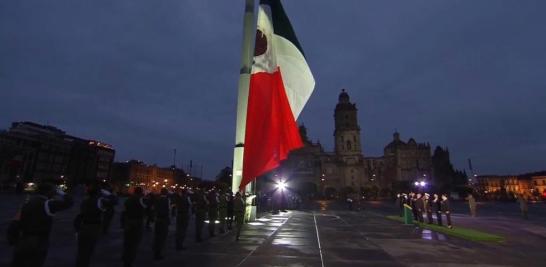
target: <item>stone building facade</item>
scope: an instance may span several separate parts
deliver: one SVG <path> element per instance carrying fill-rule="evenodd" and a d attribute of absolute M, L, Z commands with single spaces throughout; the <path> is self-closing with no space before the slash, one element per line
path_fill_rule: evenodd
<path fill-rule="evenodd" d="M 350 95 L 343 89 L 339 96 L 334 112 L 335 123 L 334 128 L 334 152 L 325 151 L 320 143 L 311 141 L 308 137 L 305 126 L 300 126 L 300 132 L 305 145 L 302 149 L 292 152 L 289 156 L 274 173 L 286 177 L 300 185 L 313 185 L 317 191 L 329 195 L 335 195 L 342 192 L 364 192 L 368 190 L 378 190 L 387 193 L 398 188 L 408 187 L 417 180 L 429 180 L 432 175 L 432 161 L 430 144 L 418 143 L 411 137 L 407 142 L 402 141 L 398 132 L 394 133 L 392 142 L 385 146 L 383 156 L 369 156 L 364 154 L 361 129 L 358 123 L 358 110 L 356 104 L 350 101 Z"/>
<path fill-rule="evenodd" d="M 94 140 L 88 140 L 68 135 L 64 131 L 52 126 L 39 124 L 32 122 L 14 122 L 8 130 L 0 131 L 0 182 L 7 184 L 19 181 L 26 182 L 32 182 L 48 180 L 71 185 L 101 180 L 105 180 L 109 178 L 112 163 L 116 152 L 110 145 Z"/>

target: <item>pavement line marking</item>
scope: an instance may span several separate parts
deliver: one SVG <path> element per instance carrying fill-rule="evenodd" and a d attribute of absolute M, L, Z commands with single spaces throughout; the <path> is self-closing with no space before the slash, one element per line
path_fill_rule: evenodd
<path fill-rule="evenodd" d="M 237 267 L 241 266 L 256 250 L 268 240 L 276 233 L 277 233 L 282 226 L 293 216 L 291 215 L 289 215 L 276 230 L 264 239 L 264 242 L 263 242 L 257 246 L 238 264 L 235 266 Z"/>
<path fill-rule="evenodd" d="M 316 232 L 318 245 L 321 261 L 321 263 L 322 267 L 326 266 L 324 264 L 322 249 L 321 245 L 320 240 L 318 229 L 316 218 L 316 216 L 314 212 L 313 211 L 313 216 Z"/>

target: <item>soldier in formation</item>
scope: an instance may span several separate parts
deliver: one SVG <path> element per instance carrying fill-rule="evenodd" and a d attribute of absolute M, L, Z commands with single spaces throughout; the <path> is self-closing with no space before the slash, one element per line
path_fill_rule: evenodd
<path fill-rule="evenodd" d="M 191 198 L 186 190 L 180 190 L 175 196 L 176 218 L 176 228 L 175 241 L 176 249 L 179 250 L 185 249 L 183 244 L 186 236 L 187 229 L 191 215 L 192 205 Z"/>
<path fill-rule="evenodd" d="M 437 222 L 439 226 L 442 226 L 441 206 L 441 199 L 440 199 L 438 194 L 434 194 L 433 197 L 434 197 L 432 202 L 433 208 L 436 214 Z"/>
<path fill-rule="evenodd" d="M 432 224 L 433 222 L 432 212 L 433 208 L 433 204 L 430 198 L 430 194 L 426 193 L 425 192 L 424 199 L 424 204 L 427 221 L 428 224 Z"/>
<path fill-rule="evenodd" d="M 82 202 L 80 208 L 80 212 L 76 217 L 74 223 L 77 233 L 77 246 L 76 267 L 84 267 L 89 266 L 90 260 L 95 248 L 97 242 L 103 230 L 103 222 L 104 214 L 109 208 L 112 209 L 115 202 L 115 198 L 111 192 L 101 189 L 95 184 L 89 184 L 87 187 L 87 196 Z"/>
<path fill-rule="evenodd" d="M 193 205 L 194 209 L 195 217 L 195 241 L 198 242 L 202 242 L 202 231 L 204 224 L 205 219 L 208 209 L 208 200 L 201 190 L 197 189 L 194 195 Z"/>
<path fill-rule="evenodd" d="M 244 222 L 245 204 L 244 200 L 239 192 L 237 192 L 233 201 L 233 207 L 236 224 L 236 241 L 240 240 L 239 239 L 241 230 Z"/>
<path fill-rule="evenodd" d="M 208 228 L 210 237 L 214 237 L 215 235 L 215 227 L 216 223 L 215 223 L 218 217 L 218 201 L 219 203 L 217 192 L 216 194 L 215 190 L 211 190 L 208 194 L 208 219 L 209 223 Z"/>
<path fill-rule="evenodd" d="M 166 188 L 162 188 L 159 197 L 153 202 L 155 214 L 154 237 L 153 245 L 154 259 L 159 260 L 164 259 L 163 251 L 165 244 L 167 238 L 170 221 L 170 214 L 171 202 L 168 190 Z"/>
<path fill-rule="evenodd" d="M 132 266 L 137 254 L 138 248 L 142 239 L 144 227 L 144 221 L 146 213 L 146 209 L 149 207 L 150 203 L 149 199 L 145 198 L 143 190 L 141 187 L 135 187 L 134 192 L 124 203 L 124 209 L 122 216 L 122 224 L 124 229 L 123 240 L 123 251 L 122 258 L 125 267 L 129 267 Z"/>
<path fill-rule="evenodd" d="M 18 217 L 18 239 L 15 246 L 12 267 L 28 266 L 29 267 L 39 267 L 43 265 L 48 253 L 50 234 L 53 222 L 53 216 L 57 213 L 70 208 L 73 204 L 73 200 L 71 196 L 56 188 L 53 184 L 44 183 L 37 185 L 37 194 L 31 197 L 23 204 Z"/>
<path fill-rule="evenodd" d="M 218 197 L 219 201 L 218 204 L 218 208 L 219 226 L 219 232 L 220 234 L 224 234 L 226 230 L 227 205 L 228 201 L 227 199 L 227 195 L 225 194 L 220 193 Z"/>
<path fill-rule="evenodd" d="M 448 228 L 452 228 L 453 227 L 451 221 L 451 208 L 449 200 L 447 196 L 447 194 L 442 194 L 441 199 L 442 197 L 441 204 L 441 209 L 442 213 L 446 216 L 447 226 Z"/>
<path fill-rule="evenodd" d="M 477 205 L 476 200 L 473 196 L 472 194 L 469 194 L 467 198 L 469 206 L 470 211 L 470 215 L 473 217 L 476 217 L 476 213 Z"/>
<path fill-rule="evenodd" d="M 223 193 L 212 190 L 205 194 L 201 189 L 197 189 L 195 193 L 184 190 L 180 190 L 174 194 L 163 188 L 158 196 L 146 195 L 141 187 L 135 187 L 132 194 L 125 200 L 120 218 L 123 234 L 123 241 L 122 260 L 125 267 L 133 266 L 142 240 L 147 221 L 154 222 L 153 241 L 152 247 L 154 259 L 159 260 L 164 258 L 165 243 L 168 235 L 171 216 L 176 216 L 176 224 L 175 245 L 177 250 L 182 250 L 192 211 L 195 215 L 196 241 L 200 242 L 205 219 L 209 219 L 209 232 L 211 238 L 215 235 L 215 220 L 220 221 L 218 232 L 223 233 L 232 228 L 232 221 L 236 221 L 236 241 L 239 239 L 244 220 L 245 210 L 245 202 L 241 194 L 237 193 L 235 197 L 229 192 Z M 18 214 L 16 227 L 9 226 L 9 241 L 16 245 L 12 265 L 16 267 L 22 266 L 37 267 L 42 266 L 47 255 L 53 215 L 72 206 L 73 202 L 72 198 L 51 184 L 40 184 L 37 189 L 38 194 L 29 198 Z M 118 201 L 117 196 L 103 185 L 92 183 L 86 187 L 86 194 L 80 205 L 80 211 L 74 220 L 77 240 L 77 252 L 75 262 L 76 267 L 89 266 L 95 249 L 99 239 L 107 230 L 113 215 L 114 207 Z"/>

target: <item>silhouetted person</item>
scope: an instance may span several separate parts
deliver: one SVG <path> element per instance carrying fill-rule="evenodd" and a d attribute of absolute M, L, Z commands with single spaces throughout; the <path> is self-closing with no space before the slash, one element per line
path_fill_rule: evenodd
<path fill-rule="evenodd" d="M 22 206 L 19 219 L 21 236 L 16 244 L 12 264 L 13 267 L 37 267 L 42 266 L 48 254 L 49 242 L 49 238 L 53 221 L 53 217 L 56 213 L 69 208 L 73 205 L 73 201 L 71 197 L 60 190 L 55 188 L 52 184 L 43 183 L 38 185 L 36 195 L 30 197 Z"/>
<path fill-rule="evenodd" d="M 436 213 L 437 223 L 440 226 L 442 226 L 442 217 L 441 213 L 442 211 L 441 204 L 441 200 L 438 195 L 439 194 L 434 194 L 433 197 L 432 204 L 434 212 Z"/>
<path fill-rule="evenodd" d="M 111 193 L 105 190 L 100 191 L 96 184 L 90 184 L 87 188 L 87 195 L 81 204 L 80 212 L 76 219 L 77 241 L 77 248 L 76 267 L 82 267 L 89 266 L 90 259 L 95 249 L 96 244 L 102 231 L 102 226 L 104 213 L 108 207 L 113 207 L 113 201 L 110 197 Z"/>
<path fill-rule="evenodd" d="M 421 223 L 425 222 L 424 221 L 423 214 L 425 207 L 423 198 L 421 193 L 416 194 L 415 205 L 417 211 L 416 216 L 417 214 L 417 220 Z"/>
<path fill-rule="evenodd" d="M 171 203 L 168 192 L 166 188 L 162 188 L 159 196 L 154 203 L 155 217 L 153 249 L 154 251 L 154 259 L 159 260 L 164 258 L 163 254 L 163 250 L 165 246 L 165 242 L 167 238 L 170 221 L 170 211 Z"/>
<path fill-rule="evenodd" d="M 114 207 L 118 204 L 118 198 L 114 193 L 111 187 L 106 185 L 102 188 L 112 194 L 106 197 L 110 202 L 111 205 L 108 205 L 104 206 L 105 210 L 103 213 L 102 230 L 103 234 L 107 234 L 109 231 L 109 229 L 115 213 Z"/>
<path fill-rule="evenodd" d="M 432 224 L 433 222 L 432 211 L 433 207 L 432 206 L 433 204 L 428 193 L 425 193 L 425 196 L 423 197 L 424 201 L 424 205 L 425 211 L 427 218 L 427 222 L 428 224 Z"/>
<path fill-rule="evenodd" d="M 520 207 L 521 214 L 524 219 L 528 219 L 528 205 L 527 198 L 522 194 L 518 194 L 518 200 Z"/>
<path fill-rule="evenodd" d="M 208 195 L 208 199 L 209 203 L 208 208 L 208 217 L 209 223 L 208 228 L 210 237 L 214 237 L 215 235 L 215 223 L 218 218 L 218 202 L 219 202 L 217 193 L 213 190 L 211 190 Z"/>
<path fill-rule="evenodd" d="M 243 199 L 240 193 L 238 192 L 237 192 L 233 201 L 233 207 L 236 224 L 236 240 L 238 241 L 239 239 L 241 230 L 244 222 L 245 204 Z"/>
<path fill-rule="evenodd" d="M 218 205 L 218 218 L 220 223 L 219 226 L 219 231 L 221 234 L 225 233 L 226 229 L 227 206 L 227 195 L 223 193 L 220 193 L 218 197 L 219 200 Z"/>
<path fill-rule="evenodd" d="M 395 204 L 399 209 L 399 216 L 402 217 L 403 217 L 404 209 L 404 203 L 403 194 L 398 193 L 397 196 Z"/>
<path fill-rule="evenodd" d="M 123 259 L 124 266 L 128 267 L 133 265 L 138 249 L 142 239 L 146 209 L 149 205 L 149 200 L 144 197 L 142 187 L 135 187 L 134 192 L 124 203 L 124 207 L 125 209 L 122 215 L 122 218 L 124 230 L 124 243 L 122 259 Z"/>
<path fill-rule="evenodd" d="M 234 214 L 233 203 L 234 199 L 233 194 L 230 190 L 227 194 L 227 229 L 230 230 L 232 229 L 232 223 L 234 219 Z"/>
<path fill-rule="evenodd" d="M 467 198 L 469 206 L 471 216 L 474 217 L 476 217 L 476 210 L 477 206 L 476 199 L 472 196 L 474 195 L 470 194 L 469 195 Z"/>
<path fill-rule="evenodd" d="M 441 207 L 442 213 L 445 214 L 447 222 L 447 226 L 448 228 L 452 228 L 451 217 L 451 208 L 449 200 L 446 194 L 442 194 Z"/>
<path fill-rule="evenodd" d="M 204 222 L 208 208 L 208 201 L 206 197 L 200 189 L 198 189 L 195 194 L 194 197 L 194 203 L 193 208 L 194 206 L 195 220 L 195 238 L 196 242 L 201 242 L 202 240 L 202 231 L 204 224 Z"/>
<path fill-rule="evenodd" d="M 146 220 L 146 224 L 145 226 L 147 230 L 151 230 L 152 228 L 152 223 L 153 225 L 155 219 L 155 215 L 154 204 L 156 199 L 156 195 L 152 192 L 149 192 L 146 196 L 149 205 L 146 207 L 145 212 Z"/>
<path fill-rule="evenodd" d="M 175 239 L 176 249 L 180 250 L 184 248 L 183 244 L 186 236 L 187 229 L 191 214 L 192 204 L 190 197 L 187 191 L 184 190 L 175 195 L 176 215 L 176 230 Z"/>
<path fill-rule="evenodd" d="M 417 195 L 415 193 L 411 192 L 409 195 L 409 205 L 411 206 L 412 210 L 413 217 L 414 221 L 418 221 L 418 210 L 416 206 Z"/>

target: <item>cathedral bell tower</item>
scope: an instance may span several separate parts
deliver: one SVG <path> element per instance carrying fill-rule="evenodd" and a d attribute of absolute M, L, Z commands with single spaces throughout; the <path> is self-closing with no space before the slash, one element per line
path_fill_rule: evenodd
<path fill-rule="evenodd" d="M 335 141 L 335 153 L 341 156 L 345 156 L 362 155 L 362 152 L 360 136 L 360 128 L 357 119 L 357 111 L 356 104 L 350 102 L 350 98 L 345 89 L 343 89 L 339 96 L 339 100 L 336 106 L 334 115 L 335 121 L 335 129 L 334 133 Z"/>

